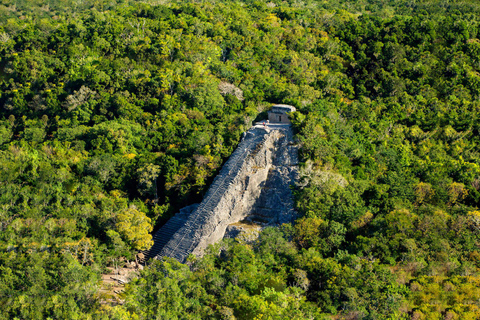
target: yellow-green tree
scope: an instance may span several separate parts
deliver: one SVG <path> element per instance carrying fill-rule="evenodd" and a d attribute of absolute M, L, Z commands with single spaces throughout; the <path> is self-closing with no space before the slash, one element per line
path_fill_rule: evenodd
<path fill-rule="evenodd" d="M 146 214 L 140 211 L 133 204 L 127 209 L 121 211 L 117 216 L 116 228 L 118 232 L 122 237 L 133 249 L 140 250 L 145 250 L 150 248 L 153 244 L 152 237 L 150 233 L 153 229 L 150 218 L 146 216 Z"/>

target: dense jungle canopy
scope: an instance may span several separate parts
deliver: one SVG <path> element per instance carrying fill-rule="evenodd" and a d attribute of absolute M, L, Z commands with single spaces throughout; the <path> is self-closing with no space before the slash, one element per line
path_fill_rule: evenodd
<path fill-rule="evenodd" d="M 457 319 L 480 319 L 480 99 L 480 4 L 476 1 L 377 0 L 259 1 L 0 0 L 0 319 Z M 109 266 L 133 259 L 138 252 L 151 246 L 151 234 L 183 206 L 200 201 L 209 184 L 254 119 L 261 116 L 274 102 L 295 105 L 298 111 L 291 115 L 300 149 L 302 178 L 295 192 L 299 217 L 295 224 L 265 229 L 256 241 L 229 240 L 212 247 L 205 256 L 183 265 L 173 260 L 151 262 L 121 293 L 122 304 L 109 304 L 100 292 L 100 276 Z"/>

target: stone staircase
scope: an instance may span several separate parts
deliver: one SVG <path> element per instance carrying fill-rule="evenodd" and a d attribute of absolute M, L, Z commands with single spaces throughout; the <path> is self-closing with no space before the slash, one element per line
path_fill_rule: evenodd
<path fill-rule="evenodd" d="M 254 129 L 256 132 L 249 131 L 226 163 L 225 163 L 220 172 L 214 180 L 203 200 L 192 212 L 181 212 L 173 217 L 161 228 L 156 233 L 153 238 L 154 244 L 150 250 L 143 252 L 144 256 L 143 263 L 152 258 L 157 258 L 165 256 L 171 257 L 183 262 L 194 249 L 201 236 L 198 230 L 205 227 L 211 214 L 217 206 L 227 188 L 234 182 L 242 168 L 246 158 L 258 151 L 260 146 L 264 140 L 267 131 L 260 129 Z"/>

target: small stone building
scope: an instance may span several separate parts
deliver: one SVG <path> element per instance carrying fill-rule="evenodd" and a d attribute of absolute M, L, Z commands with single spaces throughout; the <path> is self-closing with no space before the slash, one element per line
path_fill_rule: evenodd
<path fill-rule="evenodd" d="M 290 123 L 290 120 L 287 114 L 288 112 L 292 112 L 296 111 L 296 108 L 292 106 L 288 105 L 278 104 L 280 105 L 273 105 L 271 110 L 269 111 L 268 112 L 268 119 L 270 123 Z"/>

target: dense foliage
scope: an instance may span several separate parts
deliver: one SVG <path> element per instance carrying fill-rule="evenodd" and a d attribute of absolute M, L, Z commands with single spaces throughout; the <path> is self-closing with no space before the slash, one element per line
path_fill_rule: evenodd
<path fill-rule="evenodd" d="M 480 109 L 480 6 L 474 1 L 304 1 L 159 2 L 64 0 L 38 1 L 0 0 L 0 319 L 209 319 L 478 319 L 480 315 L 480 161 L 478 116 Z M 100 274 L 108 267 L 151 246 L 151 233 L 182 206 L 199 201 L 209 183 L 253 119 L 274 102 L 294 104 L 298 110 L 292 117 L 302 151 L 302 177 L 295 195 L 300 216 L 294 225 L 264 230 L 256 241 L 231 240 L 218 243 L 201 259 L 192 258 L 186 266 L 170 260 L 153 262 L 126 287 L 123 306 L 105 305 L 99 292 Z"/>

